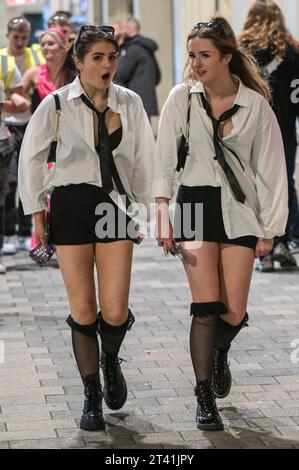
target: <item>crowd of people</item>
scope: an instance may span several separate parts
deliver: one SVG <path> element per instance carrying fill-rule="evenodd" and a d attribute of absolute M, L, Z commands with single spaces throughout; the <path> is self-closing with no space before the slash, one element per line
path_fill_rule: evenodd
<path fill-rule="evenodd" d="M 192 301 L 191 305 L 190 352 L 195 375 L 197 404 L 196 421 L 198 429 L 216 431 L 224 428 L 215 400 L 229 395 L 232 382 L 228 356 L 232 341 L 248 323 L 247 302 L 255 259 L 261 272 L 272 271 L 276 260 L 284 267 L 296 267 L 296 261 L 290 249 L 298 250 L 298 204 L 294 179 L 296 150 L 296 121 L 299 115 L 299 104 L 291 98 L 293 79 L 299 76 L 299 45 L 286 28 L 281 10 L 272 0 L 257 0 L 250 10 L 239 40 L 226 19 L 217 15 L 209 21 L 196 23 L 186 39 L 188 60 L 183 81 L 171 90 L 161 113 L 156 143 L 149 119 L 158 112 L 155 89 L 162 77 L 155 55 L 158 46 L 154 41 L 141 35 L 139 21 L 131 17 L 111 25 L 83 25 L 74 37 L 69 15 L 60 11 L 53 15 L 38 44 L 27 47 L 31 24 L 22 16 L 8 22 L 8 47 L 0 52 L 0 101 L 3 113 L 0 130 L 1 171 L 0 184 L 0 243 L 4 238 L 3 252 L 13 254 L 18 249 L 29 249 L 33 217 L 35 244 L 46 245 L 46 212 L 50 193 L 49 241 L 56 246 L 56 254 L 69 300 L 70 312 L 67 322 L 71 329 L 74 354 L 84 387 L 85 399 L 80 428 L 91 431 L 105 429 L 102 401 L 112 410 L 120 409 L 126 402 L 127 388 L 118 352 L 135 320 L 129 302 L 133 246 L 142 243 L 150 202 L 156 203 L 156 238 L 165 253 L 180 257 L 187 275 Z M 169 204 L 173 197 L 175 178 L 179 183 L 173 221 L 169 212 Z M 189 216 L 193 230 L 186 232 L 185 221 Z M 103 371 L 104 386 L 101 385 L 99 366 Z M 21 199 L 16 210 L 17 189 Z"/>

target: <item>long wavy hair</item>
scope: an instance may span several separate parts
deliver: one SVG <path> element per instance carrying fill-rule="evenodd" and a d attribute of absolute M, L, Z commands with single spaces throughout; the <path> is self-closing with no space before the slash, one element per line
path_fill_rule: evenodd
<path fill-rule="evenodd" d="M 284 16 L 278 5 L 273 0 L 257 0 L 251 7 L 248 12 L 244 24 L 243 29 L 239 37 L 239 42 L 247 47 L 249 47 L 254 51 L 258 51 L 270 49 L 273 56 L 285 57 L 287 47 L 289 45 L 297 52 L 299 52 L 299 43 L 293 37 L 286 27 Z"/>
<path fill-rule="evenodd" d="M 258 72 L 255 59 L 244 49 L 239 44 L 235 34 L 229 22 L 223 16 L 214 16 L 210 22 L 206 23 L 198 23 L 191 31 L 187 39 L 187 47 L 190 40 L 196 38 L 202 38 L 209 39 L 218 50 L 222 56 L 231 54 L 232 58 L 229 64 L 230 73 L 237 75 L 246 86 L 254 90 L 263 96 L 267 101 L 271 101 L 271 93 L 267 83 Z M 190 59 L 188 59 L 185 68 L 184 80 L 195 79 L 190 64 Z"/>

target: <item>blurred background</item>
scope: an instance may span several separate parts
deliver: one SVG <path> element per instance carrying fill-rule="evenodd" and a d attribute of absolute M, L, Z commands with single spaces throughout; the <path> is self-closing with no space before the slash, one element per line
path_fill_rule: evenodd
<path fill-rule="evenodd" d="M 231 21 L 236 33 L 240 32 L 244 17 L 248 8 L 253 0 L 0 0 L 0 47 L 6 46 L 6 25 L 8 20 L 14 16 L 25 15 L 32 24 L 32 33 L 31 42 L 37 42 L 38 33 L 45 28 L 49 16 L 57 10 L 69 10 L 72 14 L 72 22 L 75 28 L 86 23 L 98 23 L 102 24 L 125 19 L 129 14 L 137 17 L 141 23 L 141 33 L 157 41 L 159 48 L 157 55 L 162 74 L 162 80 L 157 89 L 159 106 L 160 110 L 165 101 L 171 87 L 180 81 L 187 56 L 185 42 L 188 32 L 197 21 L 204 21 L 216 12 L 221 12 Z M 299 0 L 277 0 L 285 15 L 288 27 L 297 39 L 299 39 Z"/>

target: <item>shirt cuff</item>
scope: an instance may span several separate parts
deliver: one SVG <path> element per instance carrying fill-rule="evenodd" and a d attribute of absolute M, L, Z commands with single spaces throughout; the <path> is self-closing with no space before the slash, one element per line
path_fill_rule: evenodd
<path fill-rule="evenodd" d="M 164 179 L 160 179 L 155 181 L 154 180 L 152 194 L 153 192 L 153 197 L 157 198 L 161 197 L 162 198 L 171 199 L 173 195 L 173 181 L 168 181 Z"/>
<path fill-rule="evenodd" d="M 29 215 L 34 214 L 34 213 L 43 211 L 43 210 L 47 209 L 47 203 L 46 201 L 38 203 L 39 204 L 29 204 L 22 202 L 24 213 L 24 215 Z"/>

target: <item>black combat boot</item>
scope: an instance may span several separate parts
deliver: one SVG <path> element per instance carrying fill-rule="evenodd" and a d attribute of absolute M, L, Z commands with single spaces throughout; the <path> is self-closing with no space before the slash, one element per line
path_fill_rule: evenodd
<path fill-rule="evenodd" d="M 105 402 L 108 407 L 113 410 L 117 410 L 123 407 L 126 401 L 127 397 L 127 388 L 125 380 L 121 370 L 120 363 L 123 361 L 117 356 L 106 354 L 102 349 L 101 358 L 101 366 L 103 373 L 104 381 L 104 385 L 103 394 Z"/>
<path fill-rule="evenodd" d="M 214 391 L 217 398 L 225 398 L 229 393 L 231 388 L 232 382 L 232 378 L 229 366 L 228 357 L 228 351 L 222 351 L 216 348 L 215 353 L 214 370 L 213 383 Z"/>
<path fill-rule="evenodd" d="M 91 431 L 97 431 L 105 429 L 105 423 L 103 418 L 102 407 L 102 403 L 103 395 L 100 382 L 99 374 L 94 374 L 83 378 L 85 398 L 84 405 L 83 413 L 80 422 L 80 428 L 84 430 Z"/>
<path fill-rule="evenodd" d="M 196 415 L 197 428 L 201 430 L 208 431 L 215 431 L 224 429 L 223 423 L 218 411 L 215 400 L 215 396 L 212 387 L 212 381 L 209 379 L 203 381 L 197 382 L 197 386 L 195 389 L 195 394 L 197 398 L 198 405 Z"/>

